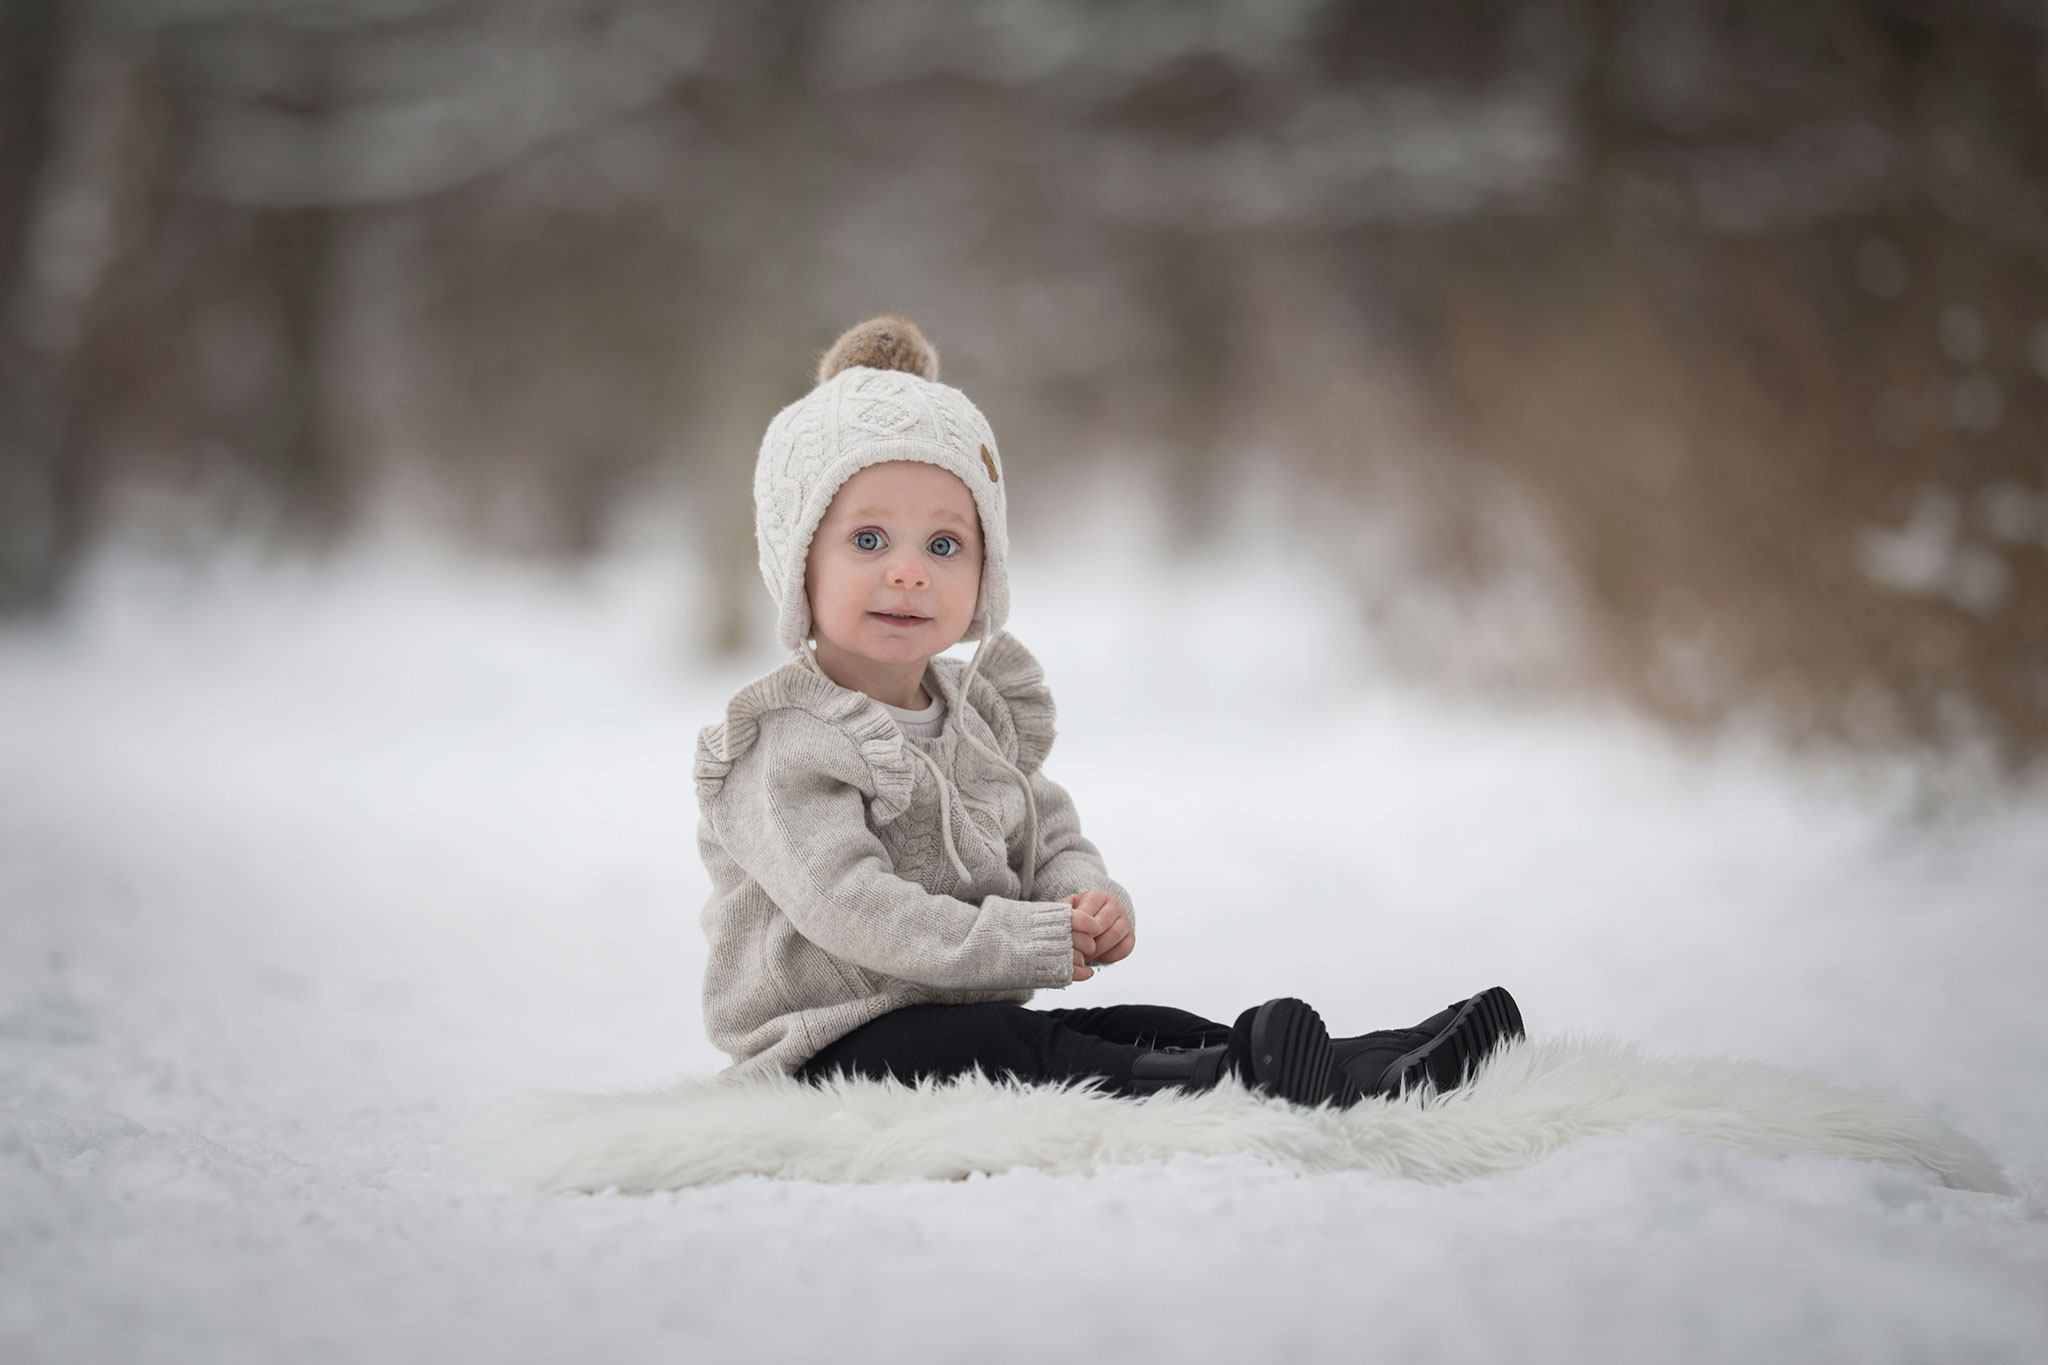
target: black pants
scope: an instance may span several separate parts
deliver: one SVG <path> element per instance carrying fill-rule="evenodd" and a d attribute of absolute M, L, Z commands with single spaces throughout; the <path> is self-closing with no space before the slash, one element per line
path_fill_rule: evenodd
<path fill-rule="evenodd" d="M 824 1048 L 801 1067 L 797 1074 L 813 1080 L 837 1073 L 873 1079 L 891 1078 L 910 1083 L 925 1079 L 946 1079 L 977 1070 L 994 1077 L 1009 1076 L 1028 1083 L 1099 1078 L 1110 1093 L 1131 1094 L 1132 1061 L 1146 1052 L 1164 1048 L 1193 1048 L 1225 1043 L 1231 1028 L 1168 1006 L 1121 1005 L 1087 1009 L 1031 1010 L 1017 1004 L 996 1002 L 958 1005 L 913 1005 L 883 1015 Z"/>

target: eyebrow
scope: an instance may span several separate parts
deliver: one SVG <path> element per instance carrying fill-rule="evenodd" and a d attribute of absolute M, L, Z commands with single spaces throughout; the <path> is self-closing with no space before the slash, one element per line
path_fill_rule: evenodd
<path fill-rule="evenodd" d="M 891 514 L 891 509 L 870 508 L 855 508 L 845 514 L 850 519 L 866 519 L 887 520 Z M 944 523 L 951 523 L 965 528 L 972 524 L 946 509 L 936 509 L 926 514 L 927 519 Z"/>

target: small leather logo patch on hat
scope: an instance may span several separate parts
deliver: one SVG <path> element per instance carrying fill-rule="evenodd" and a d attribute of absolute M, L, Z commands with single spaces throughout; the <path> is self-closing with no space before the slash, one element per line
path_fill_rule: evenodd
<path fill-rule="evenodd" d="M 984 444 L 979 447 L 979 452 L 983 463 L 988 473 L 991 482 L 999 482 L 999 476 L 996 464 L 987 446 Z"/>

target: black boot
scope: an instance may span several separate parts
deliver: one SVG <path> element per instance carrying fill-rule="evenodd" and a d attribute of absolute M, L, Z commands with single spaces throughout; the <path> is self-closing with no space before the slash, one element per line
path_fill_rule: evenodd
<path fill-rule="evenodd" d="M 1133 1064 L 1131 1092 L 1142 1095 L 1166 1089 L 1201 1090 L 1213 1088 L 1224 1074 L 1235 1076 L 1256 1091 L 1310 1106 L 1334 1099 L 1349 1100 L 1332 1091 L 1339 1078 L 1332 1065 L 1331 1042 L 1317 1011 L 1300 1000 L 1282 997 L 1243 1012 L 1233 1026 L 1228 1043 L 1201 1048 L 1156 1050 L 1140 1055 Z"/>
<path fill-rule="evenodd" d="M 1311 1107 L 1333 1100 L 1347 1104 L 1350 1097 L 1337 1089 L 1340 1078 L 1333 1065 L 1331 1041 L 1319 1014 L 1302 1000 L 1281 997 L 1244 1012 L 1234 1023 L 1229 1044 L 1238 1075 L 1255 1090 Z"/>
<path fill-rule="evenodd" d="M 1197 1091 L 1212 1089 L 1225 1074 L 1235 1074 L 1229 1059 L 1229 1048 L 1224 1043 L 1207 1047 L 1162 1049 L 1141 1054 L 1132 1065 L 1131 1094 L 1144 1095 L 1167 1089 Z"/>
<path fill-rule="evenodd" d="M 1397 1096 L 1427 1080 L 1439 1094 L 1459 1087 L 1500 1044 L 1524 1037 L 1523 1019 L 1513 998 L 1504 988 L 1496 987 L 1455 1004 L 1411 1029 L 1382 1031 L 1332 1041 L 1336 1074 L 1362 1097 Z"/>

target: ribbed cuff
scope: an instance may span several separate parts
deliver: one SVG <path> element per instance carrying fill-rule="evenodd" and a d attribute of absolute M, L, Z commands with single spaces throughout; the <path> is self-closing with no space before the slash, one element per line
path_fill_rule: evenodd
<path fill-rule="evenodd" d="M 998 897 L 990 897 L 1022 925 L 1019 948 L 1023 956 L 1024 979 L 1020 984 L 1035 988 L 1060 988 L 1072 983 L 1072 907 L 1063 902 L 1021 901 Z"/>

